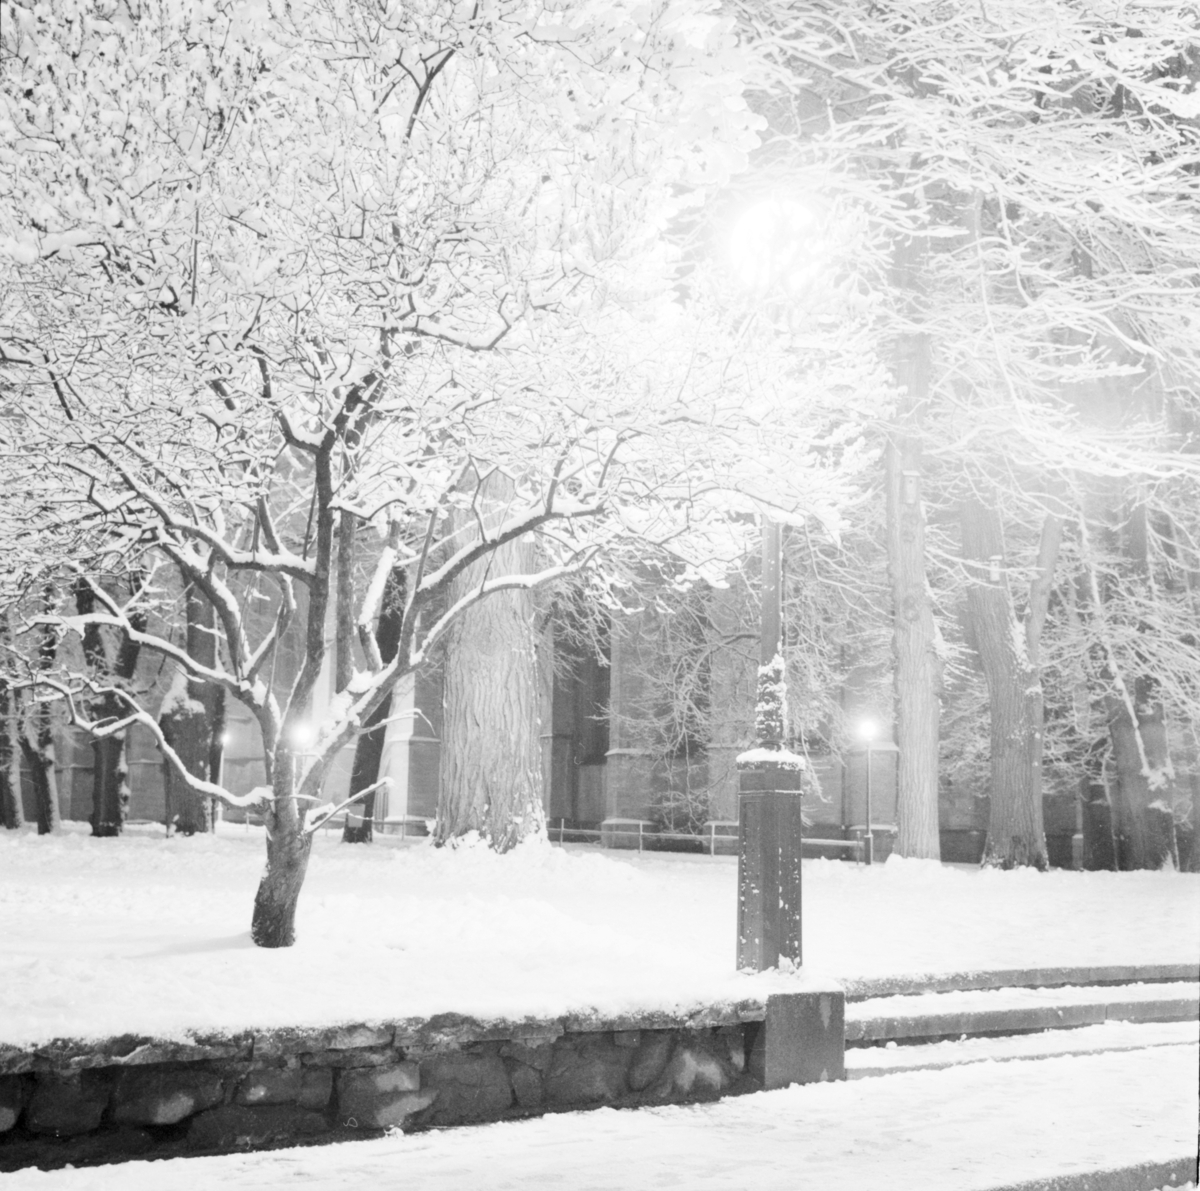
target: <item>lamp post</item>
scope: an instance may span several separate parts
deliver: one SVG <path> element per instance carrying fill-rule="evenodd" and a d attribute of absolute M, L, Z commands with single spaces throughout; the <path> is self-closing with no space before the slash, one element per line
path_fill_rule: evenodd
<path fill-rule="evenodd" d="M 781 524 L 764 514 L 762 525 L 762 602 L 759 676 L 756 690 L 755 749 L 738 757 L 738 969 L 756 970 L 801 964 L 801 854 L 803 759 L 784 750 L 787 731 L 785 675 L 781 656 L 782 584 Z M 730 245 L 734 271 L 744 286 L 768 299 L 771 291 L 789 303 L 811 272 L 811 230 L 815 222 L 811 211 L 795 201 L 773 198 L 755 205 L 743 214 L 733 228 Z"/>
<path fill-rule="evenodd" d="M 873 865 L 874 846 L 872 792 L 873 760 L 873 745 L 878 729 L 877 723 L 872 719 L 865 719 L 859 723 L 858 734 L 865 745 L 866 774 L 865 779 L 865 811 L 867 838 L 867 865 Z"/>

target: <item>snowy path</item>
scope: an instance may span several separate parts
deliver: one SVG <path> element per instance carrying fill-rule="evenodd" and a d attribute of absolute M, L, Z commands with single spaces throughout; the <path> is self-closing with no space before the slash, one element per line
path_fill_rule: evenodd
<path fill-rule="evenodd" d="M 263 862 L 262 834 L 227 825 L 218 838 L 162 839 L 161 829 L 94 841 L 78 824 L 58 838 L 0 831 L 0 1041 L 24 1047 L 57 1038 L 103 1037 L 129 1032 L 175 1038 L 185 1032 L 425 1017 L 449 1011 L 484 1017 L 547 1017 L 592 1011 L 608 1015 L 754 999 L 796 986 L 796 978 L 775 972 L 751 976 L 735 972 L 736 860 L 726 857 L 601 852 L 595 848 L 530 844 L 503 858 L 484 848 L 442 849 L 387 839 L 370 848 L 340 845 L 335 836 L 318 836 L 299 910 L 297 946 L 270 953 L 252 947 L 248 935 L 250 907 Z M 871 868 L 821 860 L 804 861 L 804 973 L 832 979 L 1072 965 L 1182 963 L 1200 960 L 1200 875 L 1168 873 L 997 872 L 894 860 Z"/>
<path fill-rule="evenodd" d="M 562 1114 L 536 1120 L 389 1138 L 356 1144 L 52 1172 L 23 1171 L 5 1177 L 5 1191 L 185 1191 L 214 1186 L 226 1191 L 340 1191 L 344 1189 L 459 1191 L 552 1188 L 556 1191 L 790 1191 L 805 1187 L 831 1191 L 981 1191 L 1015 1182 L 1150 1161 L 1168 1161 L 1196 1153 L 1198 1047 L 1190 1044 L 1119 1053 L 1002 1064 L 982 1063 L 935 1072 L 912 1072 L 839 1084 L 789 1088 L 696 1107 Z"/>

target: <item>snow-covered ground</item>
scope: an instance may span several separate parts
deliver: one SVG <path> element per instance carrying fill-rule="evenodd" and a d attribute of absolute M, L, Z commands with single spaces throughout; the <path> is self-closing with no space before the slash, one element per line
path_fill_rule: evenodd
<path fill-rule="evenodd" d="M 76 825 L 56 838 L 0 831 L 0 1043 L 30 1045 L 58 1037 L 98 1037 L 130 1032 L 168 1037 L 194 1031 L 414 1017 L 452 1011 L 487 1017 L 671 1009 L 760 996 L 801 979 L 1044 966 L 1200 961 L 1200 876 L 1174 873 L 995 872 L 896 860 L 870 868 L 834 861 L 804 862 L 805 966 L 800 975 L 735 973 L 736 860 L 725 857 L 604 852 L 597 848 L 530 844 L 503 858 L 482 847 L 438 850 L 421 841 L 385 840 L 371 847 L 343 846 L 335 834 L 319 833 L 300 905 L 297 946 L 273 952 L 251 946 L 248 917 L 263 858 L 262 833 L 227 824 L 216 838 L 164 839 L 159 828 L 99 841 Z"/>
<path fill-rule="evenodd" d="M 941 1071 L 904 1073 L 845 1083 L 813 1085 L 751 1095 L 704 1106 L 562 1114 L 535 1120 L 404 1136 L 351 1144 L 212 1158 L 176 1160 L 44 1173 L 27 1169 L 5 1176 L 5 1191 L 181 1191 L 218 1186 L 225 1191 L 342 1191 L 353 1188 L 459 1191 L 553 1188 L 557 1191 L 794 1191 L 798 1188 L 846 1191 L 980 1191 L 1022 1181 L 1150 1162 L 1171 1162 L 1195 1153 L 1197 1046 L 1193 1044 L 1119 1053 L 999 1064 L 981 1063 Z"/>

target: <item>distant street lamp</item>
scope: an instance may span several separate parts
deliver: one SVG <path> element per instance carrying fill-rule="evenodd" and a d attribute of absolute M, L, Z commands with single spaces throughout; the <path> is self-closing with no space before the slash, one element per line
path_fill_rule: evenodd
<path fill-rule="evenodd" d="M 867 718 L 859 722 L 857 730 L 858 737 L 865 743 L 866 755 L 865 809 L 867 839 L 867 864 L 872 866 L 874 849 L 872 793 L 873 745 L 878 732 L 878 723 L 873 719 Z"/>

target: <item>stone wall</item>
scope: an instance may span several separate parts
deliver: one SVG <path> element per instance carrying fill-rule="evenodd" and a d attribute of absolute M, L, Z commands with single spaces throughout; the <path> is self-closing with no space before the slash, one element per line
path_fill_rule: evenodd
<path fill-rule="evenodd" d="M 310 1030 L 283 1030 L 171 1042 L 129 1036 L 91 1044 L 63 1042 L 28 1051 L 0 1047 L 0 1171 L 192 1154 L 207 1154 L 371 1135 L 393 1128 L 408 1130 L 513 1118 L 588 1107 L 680 1103 L 763 1088 L 765 1074 L 753 1055 L 762 1050 L 763 1006 L 749 1003 L 692 1016 L 600 1021 L 575 1019 L 487 1024 L 449 1014 L 421 1022 Z"/>

